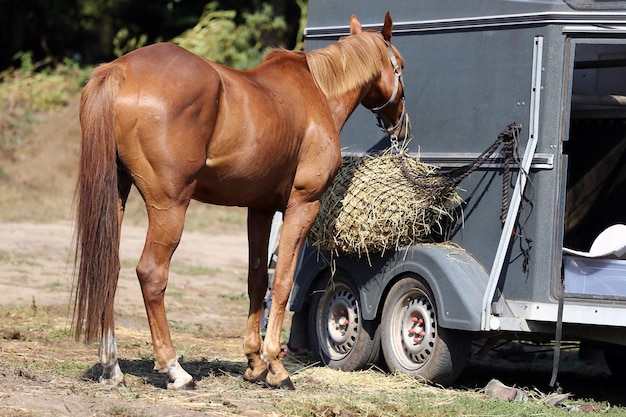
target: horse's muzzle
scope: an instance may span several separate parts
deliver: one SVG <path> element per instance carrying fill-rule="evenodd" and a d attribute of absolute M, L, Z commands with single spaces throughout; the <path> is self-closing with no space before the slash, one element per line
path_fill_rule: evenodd
<path fill-rule="evenodd" d="M 397 134 L 398 138 L 402 140 L 406 140 L 407 138 L 411 137 L 411 133 L 412 127 L 410 121 L 410 119 L 408 113 L 404 113 L 399 123 L 399 129 Z"/>

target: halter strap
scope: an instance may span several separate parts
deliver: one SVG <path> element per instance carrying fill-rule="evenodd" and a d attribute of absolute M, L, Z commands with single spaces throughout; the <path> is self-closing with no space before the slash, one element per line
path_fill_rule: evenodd
<path fill-rule="evenodd" d="M 395 125 L 391 124 L 387 118 L 378 112 L 383 109 L 394 101 L 398 94 L 400 84 L 403 90 L 401 99 L 404 103 L 404 85 L 403 81 L 402 70 L 397 61 L 390 44 L 385 40 L 388 55 L 394 71 L 394 81 L 393 94 L 383 105 L 369 109 L 375 114 L 377 120 L 377 124 L 383 132 L 386 132 L 389 136 L 392 143 L 392 147 L 397 148 L 398 144 L 398 136 L 403 124 L 407 122 L 406 117 L 406 105 L 403 103 L 402 113 Z"/>
<path fill-rule="evenodd" d="M 403 78 L 401 69 L 397 62 L 397 60 L 389 43 L 386 43 L 386 47 L 387 51 L 389 57 L 395 74 L 394 81 L 393 93 L 391 97 L 383 105 L 369 109 L 375 113 L 381 110 L 394 101 L 398 93 L 400 84 L 404 88 Z"/>

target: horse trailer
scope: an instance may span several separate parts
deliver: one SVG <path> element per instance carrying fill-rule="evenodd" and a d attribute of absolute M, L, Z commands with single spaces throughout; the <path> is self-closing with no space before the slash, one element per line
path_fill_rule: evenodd
<path fill-rule="evenodd" d="M 551 341 L 579 341 L 602 349 L 612 372 L 626 370 L 626 274 L 625 243 L 626 139 L 626 1 L 576 0 L 438 0 L 381 2 L 373 0 L 310 0 L 305 38 L 307 51 L 320 48 L 349 33 L 349 17 L 355 13 L 366 28 L 379 29 L 387 9 L 394 20 L 393 43 L 403 54 L 406 104 L 412 123 L 411 155 L 446 172 L 473 163 L 507 126 L 520 125 L 517 153 L 510 166 L 502 153 L 493 153 L 457 187 L 462 200 L 461 215 L 438 244 L 419 244 L 362 257 L 323 253 L 309 243 L 301 251 L 289 306 L 293 313 L 290 347 L 308 349 L 328 366 L 345 370 L 360 369 L 383 358 L 388 368 L 444 385 L 452 383 L 467 363 L 472 340 L 482 340 L 487 347 L 498 340 Z M 389 137 L 377 129 L 371 113 L 360 107 L 351 117 L 340 135 L 345 155 L 365 155 L 389 147 Z"/>

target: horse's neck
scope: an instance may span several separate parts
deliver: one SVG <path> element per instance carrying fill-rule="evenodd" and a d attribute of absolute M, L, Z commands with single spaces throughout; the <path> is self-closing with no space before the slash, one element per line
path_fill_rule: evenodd
<path fill-rule="evenodd" d="M 360 89 L 357 89 L 344 94 L 341 96 L 330 99 L 329 103 L 333 117 L 333 120 L 338 132 L 342 129 L 350 116 L 358 106 L 362 99 L 363 93 Z"/>

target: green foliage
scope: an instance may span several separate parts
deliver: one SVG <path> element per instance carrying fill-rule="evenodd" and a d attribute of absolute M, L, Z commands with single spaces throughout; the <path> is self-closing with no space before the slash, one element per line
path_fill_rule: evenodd
<path fill-rule="evenodd" d="M 299 24 L 298 31 L 296 38 L 296 45 L 294 49 L 296 51 L 304 49 L 304 31 L 306 27 L 308 14 L 308 0 L 295 0 L 301 12 Z"/>
<path fill-rule="evenodd" d="M 138 37 L 131 37 L 128 28 L 121 28 L 117 33 L 113 41 L 113 51 L 115 56 L 119 57 L 133 50 L 137 49 L 146 45 L 148 41 L 148 35 L 143 34 Z"/>
<path fill-rule="evenodd" d="M 272 7 L 264 3 L 261 10 L 254 13 L 242 13 L 243 23 L 236 24 L 237 11 L 233 10 L 218 10 L 219 3 L 213 2 L 207 5 L 203 14 L 195 26 L 171 41 L 197 54 L 227 66 L 239 69 L 249 69 L 260 63 L 264 54 L 270 47 L 263 47 L 263 37 L 272 31 L 278 31 L 285 30 L 287 26 L 283 16 L 275 16 Z"/>
<path fill-rule="evenodd" d="M 25 136 L 29 133 L 38 111 L 45 111 L 60 108 L 66 105 L 68 100 L 79 91 L 87 78 L 88 71 L 79 68 L 76 64 L 69 61 L 54 67 L 47 67 L 50 61 L 44 61 L 40 63 L 33 63 L 31 52 L 21 52 L 15 56 L 21 63 L 19 69 L 10 69 L 0 72 L 0 153 L 12 153 L 23 144 Z"/>

